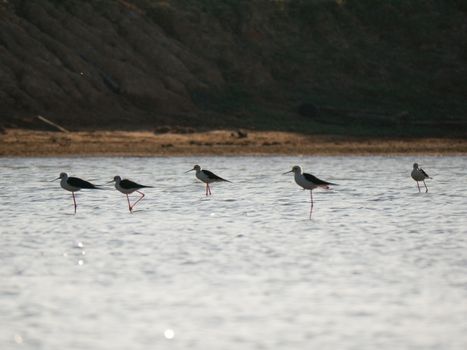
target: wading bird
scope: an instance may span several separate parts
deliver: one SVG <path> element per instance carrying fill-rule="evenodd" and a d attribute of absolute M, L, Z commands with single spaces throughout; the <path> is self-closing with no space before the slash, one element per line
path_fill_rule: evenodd
<path fill-rule="evenodd" d="M 419 181 L 422 181 L 425 186 L 426 190 L 427 193 L 428 191 L 428 189 L 426 184 L 424 180 L 427 179 L 431 179 L 427 173 L 421 168 L 420 169 L 418 163 L 414 163 L 413 165 L 413 169 L 411 173 L 411 177 L 416 181 L 419 192 L 421 192 L 419 184 Z"/>
<path fill-rule="evenodd" d="M 313 175 L 306 173 L 302 173 L 302 168 L 296 165 L 291 168 L 293 169 L 283 174 L 287 174 L 293 172 L 295 181 L 301 187 L 306 190 L 310 190 L 311 205 L 310 210 L 310 220 L 312 215 L 313 205 L 313 200 L 312 191 L 316 188 L 320 187 L 321 188 L 329 189 L 329 185 L 336 185 L 336 184 L 328 182 L 321 180 Z"/>
<path fill-rule="evenodd" d="M 194 168 L 184 172 L 187 173 L 191 171 L 196 171 L 196 178 L 197 178 L 203 182 L 206 183 L 206 196 L 211 195 L 211 192 L 209 184 L 215 182 L 231 182 L 218 176 L 210 171 L 206 170 L 201 170 L 201 168 L 198 164 L 193 167 Z"/>
<path fill-rule="evenodd" d="M 141 185 L 132 181 L 127 179 L 123 179 L 122 180 L 120 176 L 115 176 L 113 180 L 108 183 L 115 182 L 115 188 L 120 192 L 126 195 L 128 203 L 130 213 L 132 213 L 132 211 L 136 204 L 144 198 L 145 194 L 139 191 L 139 190 L 143 188 L 150 188 L 154 187 L 152 186 Z M 136 191 L 141 195 L 139 199 L 134 202 L 132 206 L 128 195 L 134 192 Z"/>
<path fill-rule="evenodd" d="M 100 188 L 87 181 L 81 179 L 76 177 L 68 177 L 67 173 L 61 172 L 59 177 L 51 181 L 61 179 L 60 184 L 62 188 L 68 191 L 72 192 L 72 194 L 74 205 L 74 213 L 76 214 L 77 205 L 75 197 L 74 192 L 80 191 L 82 189 L 100 189 Z"/>

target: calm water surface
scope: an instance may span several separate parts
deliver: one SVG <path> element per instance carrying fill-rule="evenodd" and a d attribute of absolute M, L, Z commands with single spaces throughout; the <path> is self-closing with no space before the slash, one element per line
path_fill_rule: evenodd
<path fill-rule="evenodd" d="M 467 157 L 240 157 L 180 158 L 0 158 L 0 230 L 0 349 L 113 349 L 444 349 L 467 349 Z M 119 175 L 153 186 L 132 216 L 128 211 L 125 196 L 113 190 L 78 193 L 78 213 L 74 216 L 71 194 L 61 189 L 58 182 L 50 182 L 62 171 L 102 184 Z M 312 221 L 308 220 L 309 195 L 294 183 L 292 174 L 281 175 L 296 164 L 323 179 L 340 184 L 331 191 L 314 191 L 315 207 Z M 212 185 L 212 197 L 205 198 L 203 184 L 195 181 L 194 173 L 185 174 L 196 162 L 233 182 Z M 410 175 L 413 161 L 418 161 L 434 179 L 426 181 L 431 192 L 419 193 Z"/>

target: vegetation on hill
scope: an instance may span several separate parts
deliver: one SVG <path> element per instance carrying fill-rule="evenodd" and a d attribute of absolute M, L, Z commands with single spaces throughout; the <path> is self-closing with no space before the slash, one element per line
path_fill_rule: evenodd
<path fill-rule="evenodd" d="M 34 116 L 43 115 L 70 129 L 117 129 L 130 130 L 179 125 L 192 126 L 199 129 L 239 127 L 254 129 L 361 135 L 429 135 L 466 136 L 467 105 L 467 4 L 462 0 L 258 0 L 0 0 L 0 123 L 5 127 L 40 127 Z"/>

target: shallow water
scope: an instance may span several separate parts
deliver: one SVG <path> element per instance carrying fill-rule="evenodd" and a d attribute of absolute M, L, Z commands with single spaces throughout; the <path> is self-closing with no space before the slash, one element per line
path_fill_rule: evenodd
<path fill-rule="evenodd" d="M 180 158 L 0 158 L 1 191 L 0 196 L 1 242 L 0 257 L 0 349 L 311 349 L 467 349 L 467 206 L 466 183 L 467 157 L 226 157 Z M 71 195 L 60 188 L 58 181 L 50 182 L 62 171 L 102 184 L 117 174 L 156 188 L 145 190 L 146 196 L 129 215 L 125 196 L 113 190 L 77 193 L 78 211 L 74 216 Z M 309 194 L 295 186 L 292 174 L 281 175 L 296 164 L 323 179 L 340 184 L 330 191 L 314 190 L 315 205 L 312 220 L 308 220 Z M 234 182 L 212 185 L 212 197 L 205 198 L 203 185 L 195 180 L 193 173 L 184 174 L 195 162 Z M 431 191 L 419 193 L 409 174 L 415 160 L 435 179 L 426 181 Z"/>

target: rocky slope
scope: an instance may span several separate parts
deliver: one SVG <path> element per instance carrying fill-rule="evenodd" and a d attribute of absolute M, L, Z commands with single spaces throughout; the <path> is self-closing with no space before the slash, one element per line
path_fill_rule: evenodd
<path fill-rule="evenodd" d="M 457 123 L 467 116 L 467 5 L 461 0 L 366 1 L 358 0 L 122 0 L 0 0 L 0 123 L 5 127 L 41 127 L 33 117 L 40 114 L 70 129 L 134 129 L 153 128 L 159 125 L 189 125 L 199 128 L 236 127 L 297 130 L 307 132 L 344 132 L 350 124 L 366 125 L 370 134 L 377 123 L 391 129 L 394 123 L 414 121 L 414 126 L 453 120 Z"/>

